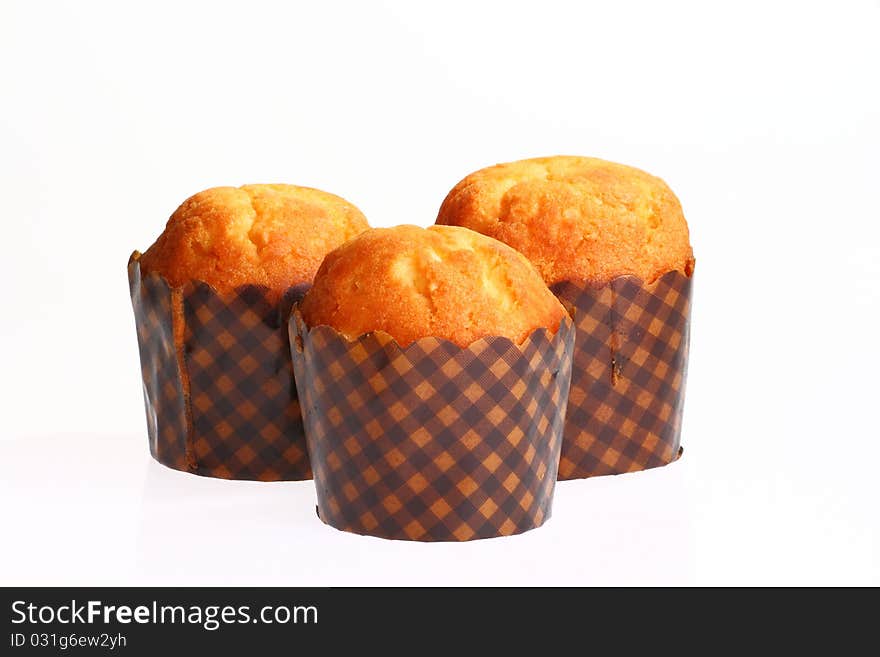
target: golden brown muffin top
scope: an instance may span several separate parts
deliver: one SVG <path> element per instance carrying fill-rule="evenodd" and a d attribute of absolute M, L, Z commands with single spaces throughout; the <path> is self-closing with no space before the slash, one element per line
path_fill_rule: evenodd
<path fill-rule="evenodd" d="M 648 283 L 671 270 L 692 271 L 693 257 L 687 225 L 678 199 L 663 181 L 638 169 L 593 158 L 569 156 L 558 156 L 523 160 L 489 167 L 470 174 L 449 192 L 439 211 L 436 224 L 465 226 L 505 242 L 526 255 L 538 268 L 548 285 L 567 279 L 587 280 L 601 285 L 619 275 L 634 273 Z"/>
<path fill-rule="evenodd" d="M 223 293 L 248 284 L 265 286 L 279 296 L 291 286 L 311 281 L 325 254 L 369 227 L 365 217 L 357 208 L 338 196 L 320 190 L 283 184 L 212 188 L 198 193 L 186 200 L 171 216 L 162 235 L 141 257 L 140 264 L 144 272 L 157 271 L 174 287 L 192 280 L 204 281 Z"/>
<path fill-rule="evenodd" d="M 444 338 L 464 347 L 485 336 L 505 336 L 518 343 L 536 328 L 548 328 L 555 331 L 566 312 L 528 260 L 509 246 L 464 228 L 435 226 L 426 229 L 409 225 L 369 230 L 330 253 L 325 259 L 301 305 L 302 317 L 308 326 L 329 325 L 350 339 L 377 330 L 390 334 L 403 347 L 420 338 L 431 336 Z"/>

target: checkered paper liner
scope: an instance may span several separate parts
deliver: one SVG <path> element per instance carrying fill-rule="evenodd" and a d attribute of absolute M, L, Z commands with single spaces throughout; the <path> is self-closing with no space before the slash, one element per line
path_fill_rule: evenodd
<path fill-rule="evenodd" d="M 573 370 L 559 471 L 559 479 L 573 479 L 637 471 L 669 464 L 681 456 L 680 438 L 689 342 L 689 324 L 692 277 L 672 270 L 650 285 L 633 276 L 621 276 L 598 289 L 583 281 L 565 281 L 552 286 L 553 291 L 573 312 L 577 332 Z"/>
<path fill-rule="evenodd" d="M 384 538 L 423 541 L 461 541 L 516 534 L 538 527 L 549 517 L 557 473 L 574 341 L 574 326 L 567 317 L 556 333 L 539 328 L 518 345 L 504 337 L 483 338 L 464 348 L 439 338 L 423 338 L 404 348 L 388 335 L 377 331 L 350 341 L 328 326 L 307 327 L 296 308 L 290 320 L 291 348 L 317 494 L 317 512 L 322 521 L 340 530 Z"/>
<path fill-rule="evenodd" d="M 143 276 L 139 263 L 140 253 L 135 252 L 129 261 L 128 272 L 139 345 L 151 456 L 168 467 L 210 477 L 269 481 L 310 479 L 311 475 L 300 411 L 293 376 L 286 322 L 291 304 L 303 296 L 307 286 L 292 287 L 281 302 L 270 301 L 263 286 L 243 286 L 228 294 L 221 294 L 205 283 L 194 282 L 175 288 L 154 272 Z"/>

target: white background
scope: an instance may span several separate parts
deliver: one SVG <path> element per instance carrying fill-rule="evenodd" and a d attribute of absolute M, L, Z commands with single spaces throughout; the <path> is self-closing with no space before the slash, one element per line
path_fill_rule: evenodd
<path fill-rule="evenodd" d="M 0 413 L 0 584 L 312 584 L 880 584 L 880 432 L 878 428 L 880 285 L 880 6 L 877 2 L 777 3 L 495 3 L 152 3 L 4 3 L 0 7 L 0 279 L 2 286 Z M 556 153 L 593 155 L 638 166 L 665 178 L 683 201 L 697 258 L 692 345 L 681 462 L 653 472 L 559 484 L 552 520 L 542 529 L 517 537 L 452 545 L 409 544 L 347 535 L 324 526 L 315 517 L 312 483 L 217 482 L 168 470 L 148 457 L 138 358 L 125 267 L 130 251 L 148 247 L 178 204 L 200 188 L 256 182 L 288 182 L 328 189 L 359 205 L 374 225 L 431 224 L 447 190 L 468 172 L 497 162 Z"/>

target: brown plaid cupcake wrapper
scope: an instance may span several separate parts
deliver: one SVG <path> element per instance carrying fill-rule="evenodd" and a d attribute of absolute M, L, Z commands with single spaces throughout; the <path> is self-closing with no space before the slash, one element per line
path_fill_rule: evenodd
<path fill-rule="evenodd" d="M 518 345 L 504 337 L 484 338 L 464 348 L 439 338 L 423 338 L 404 348 L 386 334 L 377 332 L 349 340 L 328 326 L 307 327 L 296 309 L 289 323 L 294 365 L 317 494 L 317 512 L 322 521 L 340 530 L 385 538 L 422 541 L 461 541 L 516 534 L 541 526 L 549 516 L 557 474 L 574 341 L 574 326 L 566 317 L 555 334 L 540 328 Z"/>
<path fill-rule="evenodd" d="M 573 370 L 559 471 L 559 479 L 572 479 L 637 471 L 669 464 L 681 455 L 680 438 L 689 342 L 689 325 L 692 277 L 684 273 L 672 270 L 650 285 L 633 276 L 622 276 L 597 289 L 584 281 L 565 281 L 551 286 L 555 294 L 572 309 L 577 330 Z"/>
<path fill-rule="evenodd" d="M 134 252 L 127 267 L 137 329 L 151 456 L 168 467 L 211 477 L 268 481 L 309 479 L 311 474 L 296 389 L 294 384 L 286 322 L 291 304 L 303 296 L 308 286 L 292 287 L 280 303 L 268 300 L 266 287 L 244 286 L 229 294 L 221 294 L 205 283 L 193 282 L 174 289 L 158 274 L 143 275 L 139 263 L 140 253 Z"/>

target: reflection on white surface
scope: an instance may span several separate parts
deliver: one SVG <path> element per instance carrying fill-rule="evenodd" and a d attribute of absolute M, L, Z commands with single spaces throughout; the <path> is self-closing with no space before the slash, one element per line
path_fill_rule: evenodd
<path fill-rule="evenodd" d="M 323 525 L 315 515 L 312 482 L 261 483 L 214 480 L 172 471 L 150 460 L 143 436 L 57 436 L 0 442 L 0 458 L 6 467 L 0 488 L 4 534 L 0 563 L 0 582 L 5 585 L 463 585 L 763 583 L 862 583 L 880 580 L 877 550 L 878 521 L 868 479 L 852 478 L 847 486 L 838 478 L 832 490 L 811 468 L 824 462 L 821 454 L 776 457 L 769 449 L 760 460 L 749 450 L 726 450 L 736 436 L 719 431 L 714 442 L 690 445 L 686 435 L 684 458 L 671 466 L 637 474 L 561 483 L 557 488 L 552 519 L 543 527 L 520 536 L 458 544 L 424 544 L 390 541 L 346 534 Z"/>
<path fill-rule="evenodd" d="M 217 585 L 245 583 L 268 572 L 286 573 L 295 580 L 303 565 L 297 557 L 307 551 L 301 543 L 314 539 L 313 534 L 328 531 L 317 519 L 314 510 L 314 491 L 312 482 L 258 482 L 217 480 L 174 471 L 148 458 L 138 515 L 136 568 L 139 574 L 152 580 L 169 582 L 189 579 Z"/>
<path fill-rule="evenodd" d="M 322 525 L 315 513 L 312 482 L 261 483 L 214 480 L 173 471 L 151 460 L 141 437 L 58 437 L 2 442 L 2 459 L 40 465 L 13 470 L 13 478 L 4 480 L 5 512 L 20 539 L 6 547 L 1 567 L 5 584 L 205 585 L 478 584 L 598 583 L 618 581 L 665 582 L 686 576 L 689 537 L 680 469 L 629 478 L 630 485 L 611 485 L 610 479 L 564 483 L 558 488 L 553 518 L 541 529 L 516 537 L 461 544 L 423 544 L 385 541 L 347 534 Z"/>

